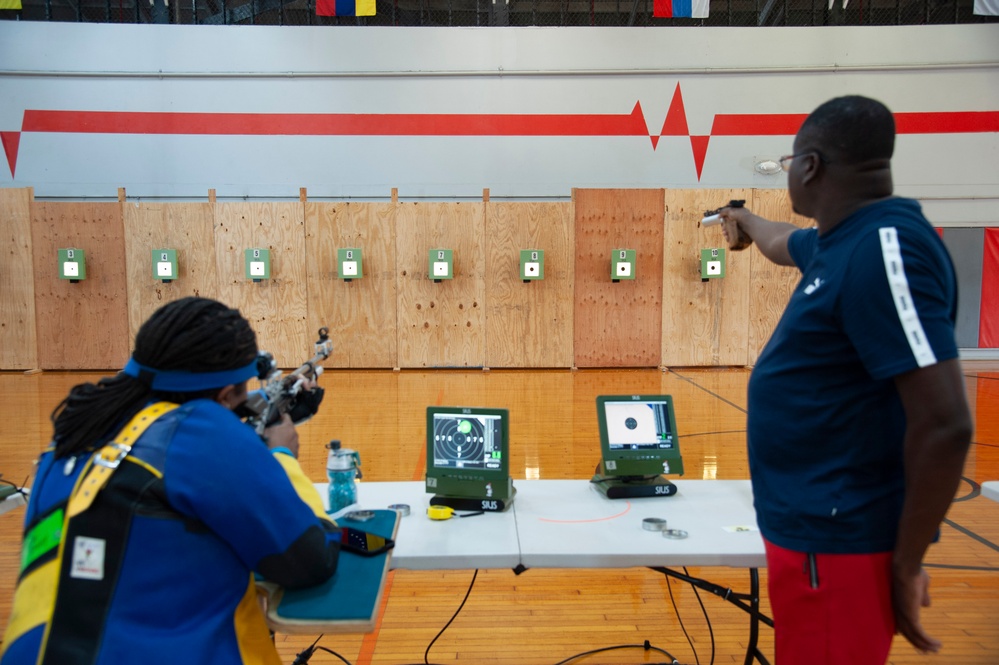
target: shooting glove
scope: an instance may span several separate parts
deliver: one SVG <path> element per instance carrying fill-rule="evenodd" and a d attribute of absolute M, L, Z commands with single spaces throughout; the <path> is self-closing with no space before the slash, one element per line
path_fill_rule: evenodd
<path fill-rule="evenodd" d="M 308 420 L 317 413 L 324 396 L 324 389 L 320 387 L 316 387 L 310 390 L 300 392 L 296 397 L 294 402 L 288 412 L 293 422 L 297 425 Z"/>

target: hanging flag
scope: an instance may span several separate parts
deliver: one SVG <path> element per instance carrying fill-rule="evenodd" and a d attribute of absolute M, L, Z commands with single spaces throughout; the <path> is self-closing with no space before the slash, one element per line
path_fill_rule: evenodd
<path fill-rule="evenodd" d="M 316 0 L 316 15 L 321 16 L 372 16 L 376 15 L 376 5 L 375 0 Z M 7 0 L 0 0 L 2 2 Z"/>
<path fill-rule="evenodd" d="M 999 229 L 991 228 L 985 228 L 982 269 L 981 276 L 981 291 L 979 307 L 979 348 L 987 348 L 999 346 L 999 284 Z"/>
<path fill-rule="evenodd" d="M 22 8 L 22 4 L 21 0 L 0 0 L 0 10 L 11 10 L 20 11 Z"/>
<path fill-rule="evenodd" d="M 703 18 L 707 18 L 709 14 L 709 0 L 653 0 L 653 16 L 659 18 L 675 18 L 680 17 Z M 999 0 L 989 0 L 998 2 Z"/>
<path fill-rule="evenodd" d="M 999 16 L 999 0 L 974 0 L 973 13 L 976 15 Z"/>

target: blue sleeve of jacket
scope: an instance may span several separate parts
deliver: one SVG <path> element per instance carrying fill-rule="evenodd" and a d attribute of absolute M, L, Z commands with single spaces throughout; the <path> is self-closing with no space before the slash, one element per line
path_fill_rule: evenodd
<path fill-rule="evenodd" d="M 335 572 L 339 548 L 332 523 L 318 516 L 298 495 L 284 470 L 254 432 L 226 409 L 212 402 L 204 401 L 196 405 L 178 426 L 168 450 L 164 477 L 168 499 L 177 510 L 198 520 L 232 547 L 248 568 L 281 585 L 292 588 L 319 584 Z"/>

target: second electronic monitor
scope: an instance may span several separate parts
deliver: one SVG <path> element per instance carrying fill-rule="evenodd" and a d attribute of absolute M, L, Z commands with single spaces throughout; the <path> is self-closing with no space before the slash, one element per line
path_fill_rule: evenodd
<path fill-rule="evenodd" d="M 600 434 L 603 475 L 624 478 L 655 476 L 666 474 L 683 474 L 683 466 L 679 446 L 672 397 L 668 395 L 617 395 L 597 397 L 598 422 Z"/>

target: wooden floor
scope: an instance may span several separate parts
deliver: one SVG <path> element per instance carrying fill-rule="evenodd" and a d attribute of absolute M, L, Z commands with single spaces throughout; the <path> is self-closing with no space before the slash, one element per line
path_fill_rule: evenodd
<path fill-rule="evenodd" d="M 673 371 L 646 370 L 454 371 L 329 371 L 322 380 L 328 392 L 322 413 L 301 428 L 303 467 L 314 481 L 324 481 L 325 443 L 334 437 L 361 452 L 365 481 L 419 480 L 424 473 L 424 407 L 432 404 L 502 407 L 510 410 L 513 478 L 569 479 L 590 477 L 598 458 L 595 399 L 598 394 L 664 393 L 673 395 L 687 479 L 748 479 L 745 445 L 746 369 L 680 369 Z M 747 615 L 704 591 L 697 598 L 691 587 L 641 568 L 614 570 L 530 570 L 518 576 L 509 570 L 480 570 L 465 608 L 433 646 L 427 661 L 441 664 L 552 665 L 586 650 L 648 642 L 669 652 L 681 663 L 742 663 L 747 636 Z M 978 495 L 978 483 L 999 478 L 999 363 L 965 363 L 966 385 L 978 425 L 962 485 L 939 544 L 928 555 L 934 605 L 924 612 L 924 623 L 945 645 L 940 655 L 924 656 L 897 639 L 889 661 L 897 665 L 996 665 L 999 653 L 999 504 Z M 392 665 L 423 663 L 426 648 L 455 612 L 472 580 L 472 571 L 418 572 L 401 570 L 392 573 L 380 623 L 372 635 L 326 635 L 319 642 L 355 664 Z M 0 374 L 0 473 L 20 483 L 32 475 L 32 463 L 50 434 L 48 415 L 72 384 L 98 377 L 83 373 Z M 0 516 L 0 623 L 6 625 L 19 556 L 22 509 Z M 593 664 L 660 663 L 671 659 L 652 651 L 624 648 L 572 662 Z M 691 568 L 690 573 L 742 591 L 748 586 L 747 571 L 723 568 Z M 279 649 L 286 664 L 315 638 L 277 635 Z M 764 654 L 773 662 L 772 630 L 764 628 L 761 641 Z M 316 652 L 310 663 L 342 662 L 328 653 Z"/>

